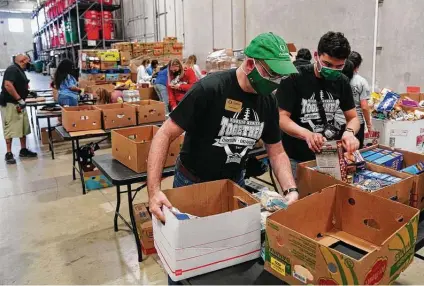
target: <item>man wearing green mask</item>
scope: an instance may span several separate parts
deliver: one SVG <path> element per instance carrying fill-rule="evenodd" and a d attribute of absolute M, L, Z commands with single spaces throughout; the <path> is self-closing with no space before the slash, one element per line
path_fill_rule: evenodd
<path fill-rule="evenodd" d="M 171 206 L 165 195 L 160 188 L 161 176 L 168 148 L 171 142 L 185 131 L 185 140 L 175 169 L 174 188 L 196 183 L 224 179 L 230 179 L 242 186 L 244 185 L 244 168 L 248 153 L 260 138 L 265 142 L 269 158 L 282 190 L 287 191 L 285 197 L 289 205 L 299 198 L 290 166 L 290 161 L 283 148 L 281 141 L 277 101 L 271 93 L 277 88 L 281 78 L 297 72 L 290 59 L 288 48 L 283 39 L 272 33 L 264 33 L 255 38 L 245 50 L 246 58 L 239 68 L 213 73 L 194 84 L 157 133 L 152 142 L 148 159 L 148 187 L 150 211 L 160 219 L 164 219 L 161 209 L 162 205 Z"/>
<path fill-rule="evenodd" d="M 341 73 L 347 58 L 351 51 L 349 43 L 342 33 L 328 32 L 319 40 L 318 51 L 314 53 L 315 64 L 298 67 L 299 73 L 282 81 L 276 94 L 280 109 L 280 126 L 283 132 L 282 137 L 283 144 L 290 158 L 295 176 L 297 163 L 315 159 L 315 153 L 320 152 L 324 142 L 328 140 L 341 139 L 346 152 L 356 151 L 359 147 L 359 142 L 355 136 L 360 127 L 359 120 L 357 116 L 351 88 L 348 79 Z M 343 111 L 347 124 L 345 130 L 338 130 L 335 121 L 335 114 L 339 108 Z"/>

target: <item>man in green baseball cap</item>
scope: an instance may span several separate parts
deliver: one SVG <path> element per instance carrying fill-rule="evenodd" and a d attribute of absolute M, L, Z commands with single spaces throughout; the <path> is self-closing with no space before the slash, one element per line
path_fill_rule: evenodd
<path fill-rule="evenodd" d="M 299 197 L 291 171 L 290 162 L 281 143 L 277 102 L 272 92 L 276 89 L 282 78 L 298 71 L 291 62 L 286 43 L 282 38 L 272 33 L 265 33 L 256 37 L 245 50 L 246 58 L 239 68 L 213 73 L 194 84 L 157 133 L 152 142 L 148 159 L 148 187 L 150 211 L 161 220 L 165 219 L 161 209 L 164 204 L 168 208 L 172 206 L 161 190 L 161 180 L 163 167 L 169 146 L 174 139 L 185 132 L 184 143 L 175 167 L 174 188 L 196 183 L 224 179 L 230 179 L 244 187 L 245 164 L 249 152 L 260 139 L 264 141 L 270 161 L 281 187 L 286 193 L 285 199 L 289 205 Z"/>

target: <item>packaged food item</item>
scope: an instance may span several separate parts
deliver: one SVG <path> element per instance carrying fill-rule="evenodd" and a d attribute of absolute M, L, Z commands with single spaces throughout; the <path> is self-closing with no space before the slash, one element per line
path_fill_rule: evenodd
<path fill-rule="evenodd" d="M 178 220 L 186 220 L 198 218 L 199 217 L 189 214 L 180 212 L 177 208 L 173 207 L 171 208 L 171 212 L 175 215 Z"/>
<path fill-rule="evenodd" d="M 261 191 L 253 194 L 253 197 L 254 196 L 260 200 L 261 204 L 262 207 L 266 210 L 272 212 L 282 209 L 286 209 L 287 208 L 287 204 L 285 202 L 284 197 L 277 193 L 278 192 L 267 190 L 263 190 Z"/>
<path fill-rule="evenodd" d="M 387 92 L 383 99 L 379 104 L 377 107 L 377 111 L 382 112 L 389 112 L 393 110 L 396 104 L 399 100 L 400 99 L 400 95 L 396 93 L 392 92 Z"/>
<path fill-rule="evenodd" d="M 413 175 L 417 175 L 423 173 L 424 173 L 424 162 L 418 162 L 417 164 L 410 166 L 407 167 L 401 170 L 403 172 L 408 173 Z"/>

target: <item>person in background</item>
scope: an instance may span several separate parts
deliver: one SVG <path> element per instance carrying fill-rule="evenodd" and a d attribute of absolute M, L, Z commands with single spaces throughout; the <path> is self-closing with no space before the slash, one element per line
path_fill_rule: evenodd
<path fill-rule="evenodd" d="M 296 67 L 300 66 L 312 64 L 311 63 L 312 56 L 310 50 L 305 48 L 302 48 L 297 52 L 296 59 L 293 63 Z"/>
<path fill-rule="evenodd" d="M 152 76 L 155 72 L 158 65 L 158 61 L 156 60 L 152 60 L 150 65 L 147 67 L 146 71 L 149 76 Z"/>
<path fill-rule="evenodd" d="M 320 152 L 325 141 L 340 139 L 345 150 L 350 154 L 359 148 L 359 142 L 355 136 L 360 128 L 359 120 L 356 112 L 349 80 L 342 74 L 342 70 L 351 51 L 349 42 L 342 33 L 329 32 L 321 37 L 318 46 L 318 51 L 314 53 L 315 63 L 310 65 L 296 67 L 300 73 L 293 75 L 282 81 L 276 95 L 280 109 L 280 127 L 282 131 L 282 142 L 291 161 L 294 177 L 296 173 L 298 163 L 315 159 L 315 153 Z M 347 122 L 345 130 L 338 130 L 336 126 L 335 115 L 340 107 Z"/>
<path fill-rule="evenodd" d="M 150 62 L 150 60 L 146 59 L 145 58 L 142 62 L 142 63 L 137 69 L 137 83 L 141 83 L 150 81 L 151 77 L 147 72 L 146 69 Z"/>
<path fill-rule="evenodd" d="M 200 68 L 197 64 L 197 57 L 194 55 L 190 55 L 187 60 L 185 64 L 186 67 L 188 67 L 192 68 L 196 75 L 197 79 L 200 79 L 204 77 L 201 72 Z"/>
<path fill-rule="evenodd" d="M 96 90 L 96 94 L 97 98 L 96 104 L 107 104 L 111 103 L 111 93 L 105 89 L 104 88 L 100 88 Z"/>
<path fill-rule="evenodd" d="M 168 82 L 168 65 L 163 66 L 156 75 L 156 79 L 153 86 L 157 94 L 160 101 L 164 102 L 167 115 L 169 112 L 169 102 L 167 86 Z"/>
<path fill-rule="evenodd" d="M 54 77 L 53 85 L 58 91 L 58 103 L 62 106 L 77 106 L 78 104 L 79 95 L 81 91 L 76 80 L 72 75 L 73 65 L 72 61 L 68 59 L 63 59 L 59 64 L 56 70 Z"/>
<path fill-rule="evenodd" d="M 37 157 L 37 153 L 28 150 L 26 144 L 26 135 L 31 133 L 30 125 L 26 109 L 25 100 L 29 93 L 28 87 L 29 81 L 26 76 L 25 71 L 30 61 L 29 57 L 23 54 L 17 54 L 14 59 L 14 64 L 8 67 L 5 71 L 3 78 L 0 100 L 2 121 L 3 125 L 3 132 L 6 143 L 7 152 L 5 155 L 5 160 L 7 164 L 16 164 L 12 151 L 12 142 L 13 138 L 20 138 L 21 149 L 19 155 L 21 157 Z"/>
<path fill-rule="evenodd" d="M 185 94 L 192 86 L 197 80 L 197 78 L 192 68 L 188 67 L 184 67 L 179 59 L 174 59 L 169 62 L 168 68 L 168 82 L 167 87 L 169 99 L 169 103 L 171 107 L 171 111 L 175 109 L 179 102 L 181 102 Z"/>
<path fill-rule="evenodd" d="M 350 84 L 357 113 L 360 124 L 360 128 L 356 136 L 360 144 L 359 148 L 363 148 L 365 133 L 365 123 L 367 124 L 367 128 L 370 132 L 373 129 L 372 124 L 371 115 L 368 103 L 368 101 L 370 98 L 370 90 L 368 82 L 363 77 L 358 74 L 358 70 L 362 62 L 362 58 L 360 54 L 353 51 L 349 56 L 344 68 L 343 72 L 350 80 Z M 345 129 L 346 121 L 342 111 L 339 109 L 336 115 L 336 121 L 340 126 L 341 130 Z"/>

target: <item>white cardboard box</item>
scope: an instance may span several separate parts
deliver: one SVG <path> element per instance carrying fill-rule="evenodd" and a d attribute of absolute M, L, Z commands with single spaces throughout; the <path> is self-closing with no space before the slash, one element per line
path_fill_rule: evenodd
<path fill-rule="evenodd" d="M 402 121 L 384 120 L 374 119 L 373 117 L 373 126 L 375 130 L 380 132 L 380 136 L 379 143 L 380 144 L 412 152 L 420 153 L 424 153 L 424 120 L 410 121 Z"/>
<path fill-rule="evenodd" d="M 165 225 L 154 217 L 153 224 L 155 247 L 167 273 L 175 281 L 181 280 L 227 267 L 258 258 L 260 256 L 261 244 L 260 234 L 261 228 L 260 203 L 247 192 L 229 180 L 221 180 L 164 191 L 173 206 L 184 212 L 200 217 L 188 220 L 178 220 L 168 208 L 163 207 L 166 223 Z"/>

